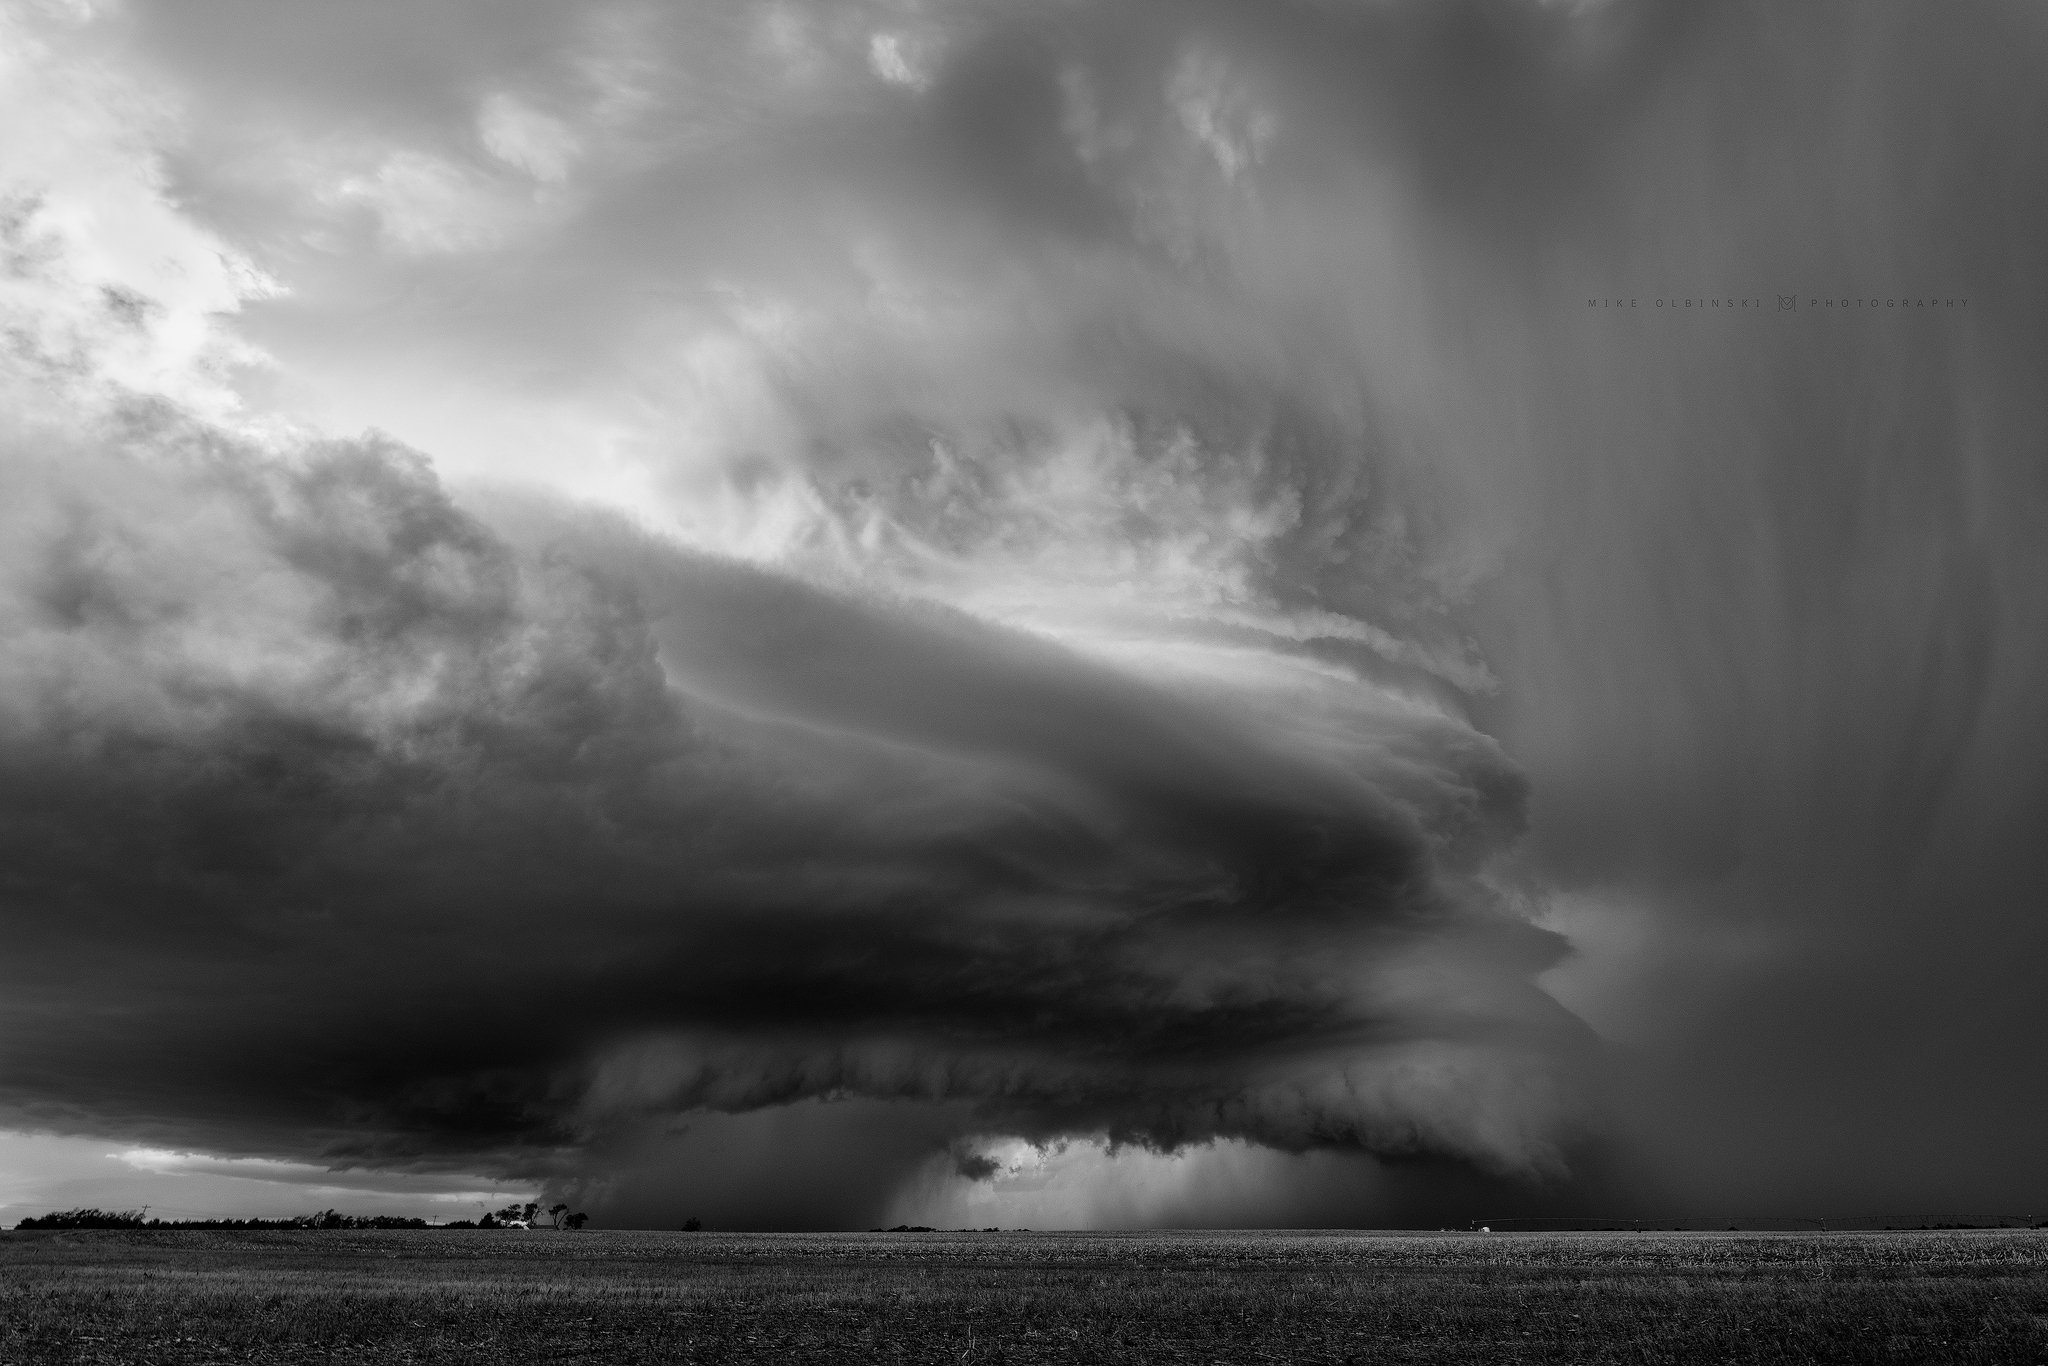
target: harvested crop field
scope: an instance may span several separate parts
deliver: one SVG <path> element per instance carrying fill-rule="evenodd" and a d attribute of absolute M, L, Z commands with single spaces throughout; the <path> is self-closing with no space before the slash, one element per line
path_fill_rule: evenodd
<path fill-rule="evenodd" d="M 366 1232 L 20 1232 L 0 1235 L 0 1362 L 1013 1362 L 2048 1362 L 2048 1233 L 1996 1231 L 1794 1234 L 928 1233 L 797 1235 L 422 1230 Z"/>

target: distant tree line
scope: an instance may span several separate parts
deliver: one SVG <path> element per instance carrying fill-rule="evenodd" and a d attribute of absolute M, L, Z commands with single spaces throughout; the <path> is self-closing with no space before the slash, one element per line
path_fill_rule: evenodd
<path fill-rule="evenodd" d="M 2048 1217 L 2032 1214 L 1951 1215 L 1863 1214 L 1818 1216 L 1753 1216 L 1698 1218 L 1629 1219 L 1504 1217 L 1469 1221 L 1467 1229 L 1474 1232 L 1664 1231 L 1856 1231 L 1955 1230 L 2017 1228 L 2048 1229 Z"/>
<path fill-rule="evenodd" d="M 52 1212 L 43 1216 L 25 1218 L 17 1223 L 16 1229 L 124 1229 L 146 1227 L 146 1221 L 141 1211 L 107 1211 L 96 1208 L 78 1208 L 72 1210 Z"/>
<path fill-rule="evenodd" d="M 141 1229 L 245 1230 L 338 1229 L 348 1230 L 454 1228 L 552 1227 L 558 1229 L 580 1229 L 587 1223 L 588 1215 L 571 1212 L 566 1204 L 559 1204 L 544 1212 L 547 1223 L 540 1223 L 538 1202 L 523 1205 L 515 1204 L 475 1221 L 457 1221 L 439 1226 L 422 1219 L 386 1215 L 364 1216 L 342 1214 L 332 1208 L 312 1215 L 273 1219 L 212 1219 L 168 1220 L 145 1217 L 146 1211 L 110 1211 L 97 1208 L 80 1208 L 24 1218 L 15 1227 L 20 1230 Z"/>
<path fill-rule="evenodd" d="M 484 1214 L 476 1221 L 454 1221 L 442 1226 L 448 1228 L 525 1228 L 545 1227 L 568 1230 L 581 1229 L 588 1222 L 588 1214 L 571 1211 L 567 1204 L 559 1203 L 543 1211 L 538 1202 L 514 1203 L 496 1211 Z"/>
<path fill-rule="evenodd" d="M 181 1220 L 146 1218 L 141 1211 L 108 1211 L 95 1208 L 81 1208 L 26 1218 L 17 1223 L 16 1229 L 175 1229 L 220 1230 L 365 1229 L 415 1229 L 433 1227 L 423 1219 L 385 1215 L 369 1216 L 345 1215 L 331 1209 L 316 1214 L 274 1219 L 209 1218 Z"/>

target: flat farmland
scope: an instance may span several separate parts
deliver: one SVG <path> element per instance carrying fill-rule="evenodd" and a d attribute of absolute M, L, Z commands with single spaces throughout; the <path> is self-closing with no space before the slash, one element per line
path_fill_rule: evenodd
<path fill-rule="evenodd" d="M 1795 1234 L 943 1233 L 915 1234 L 758 1234 L 424 1230 L 369 1232 L 17 1232 L 0 1234 L 0 1362 L 32 1362 L 1044 1362 L 2048 1362 L 2048 1233 L 1999 1231 Z"/>

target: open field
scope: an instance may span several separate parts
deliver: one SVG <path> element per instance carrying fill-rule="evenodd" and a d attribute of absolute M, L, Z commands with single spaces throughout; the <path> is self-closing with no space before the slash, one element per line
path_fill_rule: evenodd
<path fill-rule="evenodd" d="M 2048 1233 L 2005 1231 L 1795 1234 L 1391 1234 L 1297 1233 L 765 1235 L 428 1231 L 369 1232 L 72 1232 L 0 1234 L 0 1362 L 133 1362 L 1117 1362 L 2048 1362 Z"/>

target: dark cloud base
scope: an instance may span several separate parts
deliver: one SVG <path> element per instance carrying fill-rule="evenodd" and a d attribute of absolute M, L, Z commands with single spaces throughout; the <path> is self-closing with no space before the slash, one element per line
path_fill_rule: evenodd
<path fill-rule="evenodd" d="M 9 1007 L 4 1086 L 16 1122 L 112 1129 L 164 1146 L 313 1154 L 338 1163 L 569 1174 L 612 1129 L 689 1111 L 744 1112 L 816 1097 L 862 1096 L 951 1106 L 967 1125 L 1041 1138 L 1084 1133 L 1168 1149 L 1228 1136 L 1284 1146 L 1455 1153 L 1501 1170 L 1553 1171 L 1583 1030 L 1528 983 L 1559 951 L 1474 876 L 1492 830 L 1512 830 L 1522 787 L 1491 745 L 1447 718 L 1397 715 L 1350 769 L 1275 749 L 1230 711 L 968 618 L 687 555 L 606 518 L 523 501 L 505 512 L 510 542 L 449 502 L 417 456 L 370 442 L 264 454 L 159 407 L 126 405 L 81 437 L 19 432 L 11 584 L 22 666 L 5 754 Z M 1419 995 L 1402 973 L 1456 985 L 1463 999 Z"/>
<path fill-rule="evenodd" d="M 2038 1206 L 2044 781 L 2044 290 L 2043 29 L 2020 3 L 1449 3 L 787 9 L 797 38 L 669 8 L 636 28 L 633 94 L 656 112 L 588 153 L 568 229 L 460 256 L 395 202 L 252 200 L 253 128 L 319 142 L 338 108 L 373 105 L 390 144 L 500 205 L 515 172 L 486 157 L 471 106 L 493 81 L 569 119 L 616 61 L 556 62 L 589 35 L 551 11 L 410 10 L 368 43 L 275 33 L 251 6 L 137 7 L 126 38 L 192 89 L 196 133 L 163 171 L 184 198 L 274 243 L 337 242 L 332 257 L 280 246 L 315 296 L 344 280 L 421 307 L 363 308 L 364 327 L 443 324 L 416 354 L 657 413 L 653 484 L 685 512 L 722 498 L 799 528 L 756 561 L 698 553 L 557 497 L 448 489 L 395 441 L 264 442 L 135 395 L 78 397 L 79 360 L 12 330 L 0 490 L 0 1106 L 9 1120 L 196 1148 L 546 1178 L 633 1210 L 863 1225 L 933 1157 L 979 1169 L 982 1138 L 1093 1135 L 1163 1150 L 1238 1138 L 1280 1153 L 1372 1155 L 1272 1193 L 1289 1223 L 1529 1210 L 1794 1212 L 1895 1202 Z M 1967 296 L 1968 314 L 1696 316 L 1588 311 L 1587 298 L 1784 293 Z M 699 437 L 676 314 L 755 357 L 759 421 Z M 6 219 L 12 283 L 47 268 L 23 210 Z M 881 22 L 903 42 L 899 80 L 873 58 Z M 1538 979 L 1618 1042 L 1603 1049 Z M 108 295 L 123 329 L 155 315 Z"/>

